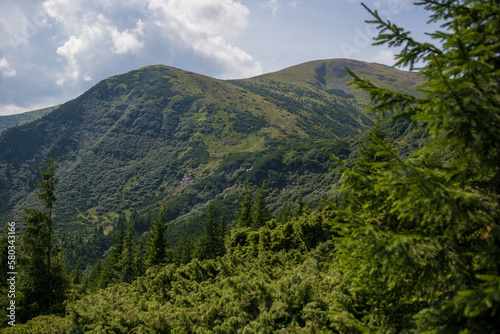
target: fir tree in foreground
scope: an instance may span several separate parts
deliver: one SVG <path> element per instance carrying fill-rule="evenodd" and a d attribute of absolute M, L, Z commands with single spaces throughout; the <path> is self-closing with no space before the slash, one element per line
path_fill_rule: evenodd
<path fill-rule="evenodd" d="M 444 30 L 429 35 L 442 46 L 419 42 L 411 38 L 409 32 L 381 18 L 377 11 L 370 11 L 380 32 L 376 44 L 403 48 L 397 59 L 396 66 L 409 66 L 412 70 L 422 62 L 419 72 L 426 80 L 420 98 L 380 88 L 348 71 L 357 86 L 369 92 L 376 113 L 396 112 L 396 118 L 409 117 L 416 123 L 425 124 L 433 140 L 410 159 L 401 160 L 390 145 L 374 135 L 368 148 L 378 151 L 372 157 L 389 156 L 392 164 L 374 159 L 352 167 L 334 157 L 343 168 L 345 191 L 364 194 L 361 208 L 336 211 L 336 231 L 341 235 L 336 244 L 340 270 L 344 271 L 343 285 L 353 299 L 352 313 L 359 327 L 366 331 L 389 332 L 410 331 L 436 333 L 492 333 L 500 331 L 500 229 L 499 225 L 500 169 L 500 7 L 497 1 L 428 1 L 418 2 L 432 13 L 431 21 L 441 23 Z"/>
<path fill-rule="evenodd" d="M 377 42 L 403 47 L 397 63 L 413 67 L 420 61 L 423 65 L 419 72 L 427 79 L 420 98 L 379 88 L 351 73 L 356 85 L 370 92 L 377 113 L 396 112 L 396 117 L 409 117 L 416 123 L 426 126 L 433 140 L 408 160 L 402 160 L 376 126 L 361 147 L 361 157 L 354 166 L 332 156 L 344 177 L 344 191 L 357 197 L 322 212 L 311 213 L 277 223 L 274 219 L 255 229 L 246 213 L 251 211 L 251 196 L 243 197 L 237 228 L 232 231 L 226 243 L 227 253 L 220 258 L 204 260 L 192 259 L 193 244 L 188 228 L 177 249 L 179 263 L 152 267 L 141 277 L 129 284 L 116 284 L 68 303 L 66 319 L 37 318 L 31 328 L 43 326 L 51 322 L 68 332 L 303 333 L 499 333 L 500 277 L 500 162 L 500 97 L 500 41 L 499 6 L 493 1 L 428 1 L 418 2 L 432 13 L 432 19 L 443 22 L 445 31 L 431 34 L 443 47 L 415 41 L 403 29 L 382 20 L 376 12 L 372 12 L 381 32 Z"/>

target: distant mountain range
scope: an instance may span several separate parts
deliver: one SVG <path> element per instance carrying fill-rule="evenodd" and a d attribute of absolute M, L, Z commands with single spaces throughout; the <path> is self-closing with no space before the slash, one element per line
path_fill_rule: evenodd
<path fill-rule="evenodd" d="M 343 68 L 348 68 L 379 85 L 413 94 L 421 81 L 415 74 L 377 64 L 338 59 L 310 62 L 249 79 L 224 81 L 166 66 L 150 66 L 103 80 L 79 97 L 60 106 L 43 117 L 29 123 L 9 128 L 0 135 L 0 217 L 18 219 L 22 206 L 37 205 L 33 193 L 40 170 L 54 155 L 59 163 L 56 174 L 60 179 L 57 191 L 56 220 L 66 232 L 84 231 L 86 227 L 110 223 L 121 213 L 154 210 L 163 202 L 167 202 L 169 219 L 177 221 L 179 225 L 190 223 L 196 228 L 199 214 L 209 201 L 216 199 L 229 210 L 237 206 L 243 183 L 248 181 L 256 185 L 266 181 L 269 205 L 275 213 L 286 201 L 294 201 L 301 195 L 312 204 L 330 195 L 336 176 L 327 169 L 332 166 L 322 148 L 347 158 L 351 152 L 350 141 L 373 123 L 372 116 L 362 113 L 369 107 L 367 94 L 346 85 L 351 80 Z"/>
<path fill-rule="evenodd" d="M 52 106 L 54 107 L 49 107 L 41 109 L 26 112 L 19 114 L 3 116 L 0 116 L 0 134 L 7 129 L 15 126 L 24 124 L 35 120 L 40 118 L 56 109 L 59 106 Z"/>

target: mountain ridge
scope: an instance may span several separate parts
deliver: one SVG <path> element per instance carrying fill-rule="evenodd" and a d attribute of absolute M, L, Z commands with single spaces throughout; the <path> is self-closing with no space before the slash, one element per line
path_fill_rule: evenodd
<path fill-rule="evenodd" d="M 345 149 L 345 139 L 366 129 L 373 121 L 362 111 L 368 107 L 363 99 L 347 92 L 328 91 L 333 82 L 345 83 L 348 79 L 345 75 L 339 78 L 339 69 L 345 62 L 332 60 L 307 63 L 255 78 L 225 81 L 162 65 L 148 66 L 103 80 L 77 98 L 66 103 L 40 120 L 7 130 L 0 137 L 0 195 L 2 199 L 1 215 L 18 217 L 22 206 L 36 205 L 32 192 L 43 164 L 55 155 L 59 163 L 57 175 L 60 179 L 58 194 L 60 198 L 56 212 L 63 228 L 70 231 L 84 230 L 87 225 L 110 223 L 122 212 L 156 209 L 165 199 L 169 205 L 169 220 L 188 215 L 194 209 L 216 198 L 225 201 L 228 206 L 236 206 L 238 186 L 247 179 L 256 184 L 271 176 L 276 180 L 270 185 L 271 205 L 278 209 L 279 203 L 298 196 L 299 190 L 317 199 L 322 194 L 306 185 L 311 178 L 332 178 L 321 174 L 328 170 L 327 159 L 320 149 L 329 146 L 341 150 Z M 308 82 L 319 72 L 325 85 Z M 295 183 L 299 183 L 290 194 L 282 190 Z M 279 76 L 292 77 L 295 70 L 298 84 Z M 418 79 L 407 79 L 416 88 Z M 242 171 L 253 165 L 257 166 L 249 172 Z"/>
<path fill-rule="evenodd" d="M 7 129 L 13 127 L 27 123 L 35 120 L 40 118 L 56 109 L 58 105 L 52 106 L 40 109 L 29 111 L 24 112 L 19 114 L 9 115 L 0 115 L 0 134 Z"/>

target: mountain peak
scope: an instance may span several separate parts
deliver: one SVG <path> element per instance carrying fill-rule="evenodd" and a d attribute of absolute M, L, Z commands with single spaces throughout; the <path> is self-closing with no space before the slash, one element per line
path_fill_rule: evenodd
<path fill-rule="evenodd" d="M 349 80 L 343 68 L 347 66 L 374 80 L 383 81 L 411 91 L 419 81 L 414 74 L 395 70 L 381 65 L 345 60 L 322 60 L 299 65 L 276 72 L 248 79 L 225 81 L 163 65 L 148 66 L 103 80 L 79 97 L 62 105 L 42 119 L 5 131 L 0 138 L 0 198 L 3 198 L 0 215 L 4 217 L 11 213 L 17 218 L 23 206 L 29 206 L 36 201 L 32 193 L 39 170 L 55 154 L 59 163 L 58 213 L 60 221 L 73 222 L 74 228 L 111 220 L 120 212 L 150 208 L 167 199 L 170 206 L 169 219 L 175 219 L 216 197 L 237 196 L 228 189 L 251 175 L 256 179 L 280 166 L 285 166 L 284 157 L 266 158 L 278 150 L 292 145 L 299 147 L 329 143 L 359 133 L 372 124 L 371 117 L 362 113 L 367 107 L 367 98 L 344 84 Z M 280 176 L 276 182 L 277 190 L 298 172 L 291 169 L 288 177 Z M 249 163 L 256 166 L 248 172 L 242 167 Z M 191 176 L 189 183 L 182 182 L 185 174 Z"/>

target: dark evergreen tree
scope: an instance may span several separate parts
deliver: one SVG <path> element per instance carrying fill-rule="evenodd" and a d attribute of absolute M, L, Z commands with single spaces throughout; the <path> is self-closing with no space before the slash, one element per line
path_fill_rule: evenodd
<path fill-rule="evenodd" d="M 370 175 L 376 170 L 380 170 L 381 167 L 385 168 L 389 166 L 383 163 L 392 161 L 392 156 L 387 154 L 386 151 L 380 149 L 376 142 L 381 141 L 387 144 L 391 143 L 388 138 L 388 133 L 382 130 L 382 124 L 381 117 L 377 117 L 375 123 L 367 134 L 369 138 L 363 141 L 362 145 L 358 148 L 360 155 L 356 161 L 356 164 L 360 172 L 366 175 Z"/>
<path fill-rule="evenodd" d="M 53 209 L 56 201 L 55 190 L 58 180 L 55 176 L 56 161 L 52 159 L 47 165 L 47 170 L 41 172 L 42 180 L 38 182 L 38 189 L 35 194 L 45 207 L 45 211 L 23 207 L 24 212 L 23 219 L 27 222 L 27 227 L 22 233 L 22 244 L 20 262 L 20 288 L 24 297 L 20 303 L 23 307 L 20 313 L 21 322 L 39 314 L 57 311 L 61 311 L 67 286 L 67 278 L 63 269 L 62 250 L 55 245 L 53 225 Z"/>
<path fill-rule="evenodd" d="M 120 273 L 115 256 L 113 252 L 109 252 L 105 257 L 101 264 L 100 275 L 97 282 L 98 289 L 102 289 L 108 286 L 109 284 L 116 283 L 120 281 L 119 273 Z"/>
<path fill-rule="evenodd" d="M 500 215 L 498 210 L 500 194 L 500 84 L 500 42 L 499 5 L 497 1 L 475 0 L 437 1 L 425 0 L 418 3 L 431 12 L 431 21 L 440 22 L 444 30 L 429 35 L 438 41 L 438 46 L 414 40 L 407 31 L 383 19 L 377 12 L 370 11 L 381 32 L 376 43 L 402 48 L 395 64 L 414 68 L 422 63 L 420 74 L 425 80 L 421 98 L 380 88 L 348 71 L 356 85 L 369 93 L 378 113 L 396 112 L 396 118 L 409 117 L 415 122 L 428 128 L 432 141 L 410 159 L 402 160 L 390 145 L 374 135 L 370 146 L 377 151 L 374 157 L 391 156 L 391 163 L 371 162 L 355 168 L 335 158 L 343 167 L 346 190 L 367 195 L 360 206 L 335 211 L 336 231 L 342 237 L 335 239 L 337 266 L 344 274 L 342 288 L 348 291 L 351 331 L 395 332 L 406 331 L 433 333 L 497 333 L 500 325 Z M 448 156 L 440 163 L 429 163 L 428 156 L 438 157 L 444 153 Z"/>
<path fill-rule="evenodd" d="M 252 209 L 252 227 L 256 229 L 264 226 L 267 221 L 271 219 L 271 215 L 268 208 L 266 200 L 266 188 L 264 183 L 258 190 L 253 202 Z"/>
<path fill-rule="evenodd" d="M 298 199 L 297 206 L 295 213 L 296 216 L 300 216 L 304 214 L 306 210 L 306 206 L 304 202 L 304 197 L 302 193 L 301 193 Z"/>
<path fill-rule="evenodd" d="M 98 259 L 97 263 L 93 266 L 91 271 L 85 282 L 86 287 L 88 287 L 91 291 L 95 291 L 101 288 L 100 282 L 101 282 L 102 267 L 102 263 L 101 259 Z"/>
<path fill-rule="evenodd" d="M 125 237 L 124 243 L 123 250 L 120 256 L 119 261 L 119 266 L 121 269 L 121 280 L 125 282 L 129 282 L 133 279 L 135 271 L 134 264 L 134 246 L 135 248 L 134 239 L 134 226 L 133 221 L 129 221 L 129 226 L 126 238 Z"/>
<path fill-rule="evenodd" d="M 288 201 L 287 204 L 286 202 L 282 208 L 281 208 L 276 217 L 276 222 L 280 224 L 286 223 L 293 215 L 293 210 L 291 205 Z"/>
<path fill-rule="evenodd" d="M 224 239 L 225 233 L 225 220 L 218 223 L 219 215 L 216 202 L 211 202 L 207 208 L 207 216 L 203 224 L 203 231 L 197 243 L 197 252 L 196 257 L 203 260 L 213 258 L 224 255 L 225 251 Z"/>
<path fill-rule="evenodd" d="M 156 219 L 153 220 L 151 224 L 151 229 L 149 235 L 146 252 L 147 254 L 146 262 L 147 266 L 151 266 L 165 263 L 168 259 L 167 258 L 167 250 L 168 246 L 166 236 L 168 226 L 166 212 L 166 205 L 163 205 Z"/>
<path fill-rule="evenodd" d="M 243 194 L 240 194 L 240 210 L 236 213 L 237 223 L 237 227 L 250 227 L 253 225 L 252 222 L 252 195 L 251 186 L 249 182 L 247 182 L 244 187 Z"/>
<path fill-rule="evenodd" d="M 220 251 L 221 256 L 225 254 L 226 252 L 226 244 L 225 246 L 228 229 L 227 224 L 227 218 L 225 214 L 223 213 L 220 219 L 220 221 L 218 227 L 218 237 L 217 241 L 218 245 L 217 247 Z"/>

